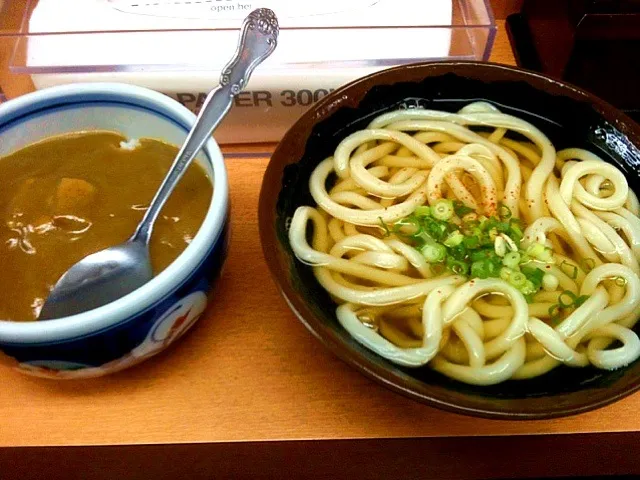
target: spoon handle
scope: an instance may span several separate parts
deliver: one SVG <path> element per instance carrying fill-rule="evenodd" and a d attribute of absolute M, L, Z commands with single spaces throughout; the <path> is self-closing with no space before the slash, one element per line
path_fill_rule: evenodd
<path fill-rule="evenodd" d="M 190 164 L 199 152 L 231 107 L 235 96 L 245 87 L 253 70 L 272 53 L 276 46 L 279 30 L 277 19 L 273 11 L 266 8 L 260 8 L 251 12 L 243 22 L 238 47 L 234 56 L 222 71 L 219 85 L 208 94 L 197 117 L 196 121 L 163 182 L 130 241 L 141 241 L 148 243 L 154 223 L 166 201 Z"/>

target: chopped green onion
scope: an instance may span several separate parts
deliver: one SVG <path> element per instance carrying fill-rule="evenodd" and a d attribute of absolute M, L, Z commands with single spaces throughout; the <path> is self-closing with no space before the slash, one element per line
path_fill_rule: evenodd
<path fill-rule="evenodd" d="M 559 282 L 558 278 L 554 275 L 548 273 L 543 275 L 542 282 L 542 286 L 544 290 L 550 292 L 554 291 L 558 288 Z"/>
<path fill-rule="evenodd" d="M 560 317 L 560 309 L 577 308 L 581 306 L 589 297 L 588 295 L 582 295 L 578 297 L 571 291 L 565 290 L 560 295 L 558 298 L 558 304 L 554 304 L 549 308 L 549 312 L 552 322 L 557 321 Z"/>
<path fill-rule="evenodd" d="M 508 281 L 511 275 L 512 272 L 513 274 L 513 270 L 507 267 L 502 267 L 500 270 L 500 278 L 503 280 Z"/>
<path fill-rule="evenodd" d="M 462 221 L 469 227 L 471 227 L 479 225 L 478 219 L 478 215 L 474 212 L 473 212 L 465 214 L 461 217 Z"/>
<path fill-rule="evenodd" d="M 458 275 L 463 275 L 473 278 L 500 278 L 519 289 L 529 303 L 533 301 L 533 296 L 543 287 L 548 290 L 557 289 L 558 279 L 530 263 L 532 260 L 554 262 L 553 251 L 541 242 L 534 243 L 525 251 L 518 247 L 523 237 L 524 224 L 516 218 L 508 207 L 499 204 L 499 211 L 493 216 L 480 215 L 457 200 L 440 199 L 431 206 L 425 205 L 417 207 L 413 213 L 389 227 L 380 219 L 382 228 L 410 240 L 415 249 L 419 251 L 430 264 L 431 270 L 437 275 L 447 270 Z M 577 266 L 571 270 L 572 275 Z"/>
<path fill-rule="evenodd" d="M 624 278 L 619 276 L 615 278 L 615 283 L 616 285 L 621 287 L 625 287 L 627 283 L 627 280 Z"/>
<path fill-rule="evenodd" d="M 445 246 L 450 247 L 455 247 L 461 244 L 465 238 L 464 235 L 457 230 L 448 235 L 448 236 L 443 242 Z"/>
<path fill-rule="evenodd" d="M 526 253 L 532 257 L 538 259 L 539 255 L 542 255 L 545 250 L 546 246 L 540 243 L 532 243 L 527 249 Z"/>
<path fill-rule="evenodd" d="M 535 293 L 538 289 L 540 287 L 538 287 L 530 280 L 526 280 L 524 286 L 520 288 L 521 291 L 525 297 L 529 297 Z M 531 302 L 532 298 L 527 298 L 527 302 Z"/>
<path fill-rule="evenodd" d="M 500 236 L 499 236 L 495 238 L 494 245 L 494 249 L 496 254 L 500 257 L 504 257 L 507 252 L 507 245 L 505 239 Z"/>
<path fill-rule="evenodd" d="M 446 254 L 446 249 L 443 245 L 436 243 L 426 243 L 420 250 L 422 254 L 429 263 L 438 263 L 444 261 Z"/>
<path fill-rule="evenodd" d="M 595 268 L 595 260 L 591 258 L 581 259 L 581 266 L 584 271 L 588 273 L 589 272 L 594 268 Z"/>
<path fill-rule="evenodd" d="M 516 252 L 518 251 L 518 247 L 516 243 L 507 235 L 504 233 L 502 233 L 501 236 L 506 241 L 507 245 L 511 251 Z"/>
<path fill-rule="evenodd" d="M 473 251 L 470 255 L 470 261 L 485 261 L 491 259 L 499 259 L 493 250 L 494 249 L 485 248 Z"/>
<path fill-rule="evenodd" d="M 500 222 L 496 223 L 495 227 L 498 231 L 499 232 L 503 234 L 508 232 L 510 228 L 508 223 L 506 222 Z"/>
<path fill-rule="evenodd" d="M 387 237 L 391 235 L 391 231 L 389 229 L 387 225 L 383 220 L 382 217 L 378 217 L 380 225 L 384 229 L 385 233 L 384 236 Z"/>
<path fill-rule="evenodd" d="M 500 217 L 507 220 L 511 218 L 512 217 L 512 213 L 510 209 L 505 205 L 501 204 L 499 207 L 498 212 Z"/>
<path fill-rule="evenodd" d="M 510 230 L 510 237 L 517 243 L 521 241 L 524 235 L 524 234 L 521 228 L 521 224 L 519 220 L 513 218 L 509 220 Z"/>
<path fill-rule="evenodd" d="M 461 261 L 466 261 L 467 259 L 467 251 L 464 245 L 460 244 L 460 245 L 448 248 L 448 256 L 449 256 L 453 259 Z"/>
<path fill-rule="evenodd" d="M 485 259 L 480 261 L 476 261 L 472 263 L 471 268 L 471 276 L 480 278 L 484 279 L 489 277 L 491 263 Z"/>
<path fill-rule="evenodd" d="M 534 266 L 526 265 L 522 265 L 521 268 L 522 272 L 531 280 L 535 282 L 541 282 L 544 275 L 544 271 Z"/>
<path fill-rule="evenodd" d="M 403 235 L 408 236 L 412 236 L 419 235 L 423 230 L 419 222 L 416 218 L 412 216 L 408 216 L 398 221 L 394 224 L 393 231 L 394 233 Z M 413 229 L 409 232 L 405 232 L 404 229 L 406 227 L 410 227 Z"/>
<path fill-rule="evenodd" d="M 480 243 L 478 237 L 472 236 L 465 236 L 463 240 L 463 245 L 468 249 L 474 249 L 478 247 Z"/>
<path fill-rule="evenodd" d="M 492 236 L 490 235 L 482 232 L 479 234 L 480 244 L 489 247 L 493 247 L 494 239 L 490 237 Z"/>
<path fill-rule="evenodd" d="M 502 260 L 502 262 L 505 266 L 509 268 L 514 269 L 519 265 L 521 259 L 521 255 L 517 252 L 514 251 L 506 253 Z"/>
<path fill-rule="evenodd" d="M 481 228 L 485 231 L 489 230 L 494 227 L 498 220 L 492 217 L 487 217 L 483 215 L 479 217 L 480 223 Z"/>
<path fill-rule="evenodd" d="M 585 301 L 589 299 L 589 295 L 582 295 L 575 299 L 575 301 L 574 304 L 576 308 L 580 307 Z"/>
<path fill-rule="evenodd" d="M 606 191 L 611 190 L 614 188 L 613 184 L 610 180 L 606 180 L 600 184 L 600 188 L 598 189 Z"/>
<path fill-rule="evenodd" d="M 560 264 L 560 268 L 563 273 L 567 274 L 570 278 L 574 280 L 577 278 L 578 274 L 578 268 L 577 266 L 570 263 L 565 260 Z"/>
<path fill-rule="evenodd" d="M 418 206 L 415 211 L 414 213 L 418 216 L 431 216 L 431 207 L 429 206 Z"/>
<path fill-rule="evenodd" d="M 443 236 L 447 234 L 447 225 L 434 219 L 429 217 L 425 217 L 425 225 L 427 233 L 432 237 L 437 240 L 441 240 Z"/>
<path fill-rule="evenodd" d="M 544 271 L 538 268 L 530 266 L 524 265 L 521 267 L 521 271 L 526 275 L 528 280 L 533 286 L 536 291 L 540 289 L 542 285 L 542 281 L 544 276 Z"/>
<path fill-rule="evenodd" d="M 427 233 L 424 229 L 422 229 L 414 235 L 412 237 L 421 244 L 426 243 L 433 243 L 434 241 L 433 237 Z"/>
<path fill-rule="evenodd" d="M 472 208 L 465 206 L 461 201 L 457 200 L 456 199 L 453 203 L 453 207 L 456 215 L 461 218 L 466 215 L 475 212 Z"/>
<path fill-rule="evenodd" d="M 489 276 L 492 277 L 497 277 L 501 268 L 501 264 L 498 262 L 494 261 L 490 261 L 488 266 Z"/>
<path fill-rule="evenodd" d="M 443 199 L 439 199 L 431 208 L 431 212 L 434 218 L 445 221 L 450 219 L 454 213 L 454 208 L 452 200 Z"/>
<path fill-rule="evenodd" d="M 462 275 L 467 275 L 469 270 L 468 264 L 462 261 L 455 260 L 448 258 L 446 263 L 448 268 L 455 274 Z"/>
<path fill-rule="evenodd" d="M 532 257 L 540 261 L 548 263 L 552 263 L 553 257 L 553 251 L 545 246 L 544 244 L 536 242 L 530 245 L 527 249 L 526 253 Z"/>
<path fill-rule="evenodd" d="M 558 298 L 558 302 L 561 308 L 568 308 L 574 305 L 575 302 L 577 298 L 575 294 L 572 292 L 568 290 L 564 290 L 559 296 Z"/>
<path fill-rule="evenodd" d="M 511 285 L 519 289 L 523 287 L 524 287 L 525 284 L 527 280 L 526 276 L 521 272 L 515 271 L 513 271 L 510 275 L 508 281 Z"/>
<path fill-rule="evenodd" d="M 540 261 L 548 263 L 554 263 L 553 260 L 553 251 L 549 248 L 545 248 L 543 252 L 537 257 Z"/>

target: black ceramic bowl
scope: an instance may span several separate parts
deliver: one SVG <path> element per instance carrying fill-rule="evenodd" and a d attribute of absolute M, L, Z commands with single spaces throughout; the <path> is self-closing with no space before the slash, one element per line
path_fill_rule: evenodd
<path fill-rule="evenodd" d="M 494 64 L 465 62 L 443 63 L 438 62 L 399 67 L 376 73 L 353 82 L 335 91 L 314 106 L 288 131 L 273 155 L 263 180 L 259 208 L 260 235 L 266 260 L 277 283 L 293 311 L 309 330 L 337 355 L 361 372 L 393 390 L 430 405 L 460 413 L 494 418 L 527 419 L 555 417 L 579 413 L 605 405 L 632 393 L 640 387 L 640 360 L 621 370 L 610 372 L 590 368 L 576 369 L 561 367 L 536 379 L 521 381 L 509 381 L 492 387 L 474 387 L 449 379 L 427 368 L 411 369 L 400 367 L 380 357 L 359 344 L 340 326 L 335 317 L 335 305 L 315 279 L 310 268 L 296 259 L 289 245 L 285 225 L 299 205 L 315 205 L 308 189 L 309 176 L 316 165 L 332 153 L 340 141 L 352 132 L 365 127 L 374 116 L 399 107 L 415 105 L 454 112 L 473 100 L 486 100 L 498 106 L 503 112 L 517 115 L 536 125 L 560 148 L 571 146 L 587 148 L 622 169 L 635 193 L 640 193 L 640 127 L 626 116 L 605 102 L 575 87 L 532 72 Z"/>

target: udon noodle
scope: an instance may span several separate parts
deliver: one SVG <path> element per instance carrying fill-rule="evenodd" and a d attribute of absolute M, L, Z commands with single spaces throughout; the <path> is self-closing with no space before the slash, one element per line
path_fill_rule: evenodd
<path fill-rule="evenodd" d="M 397 110 L 378 116 L 365 129 L 349 135 L 312 173 L 308 187 L 317 207 L 299 206 L 289 224 L 289 241 L 297 259 L 312 266 L 316 279 L 335 301 L 337 320 L 356 341 L 394 363 L 408 367 L 427 366 L 455 380 L 477 385 L 491 385 L 510 379 L 530 379 L 562 365 L 613 370 L 627 365 L 640 357 L 640 340 L 632 328 L 640 315 L 640 207 L 622 172 L 593 153 L 576 147 L 557 151 L 549 139 L 533 125 L 483 102 L 474 102 L 455 113 L 422 109 Z"/>

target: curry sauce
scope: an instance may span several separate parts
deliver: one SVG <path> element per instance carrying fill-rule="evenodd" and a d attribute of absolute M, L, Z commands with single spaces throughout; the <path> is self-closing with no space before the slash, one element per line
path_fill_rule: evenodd
<path fill-rule="evenodd" d="M 37 319 L 40 309 L 53 285 L 66 270 L 87 255 L 123 242 L 132 235 L 178 152 L 177 147 L 152 139 L 141 139 L 132 149 L 123 135 L 111 132 L 82 132 L 51 138 L 29 146 L 0 159 L 0 284 L 2 288 L 0 299 L 0 319 L 20 321 Z M 202 223 L 211 201 L 212 184 L 203 168 L 194 163 L 190 166 L 165 205 L 155 225 L 150 244 L 151 259 L 155 275 L 167 267 L 188 245 Z"/>

